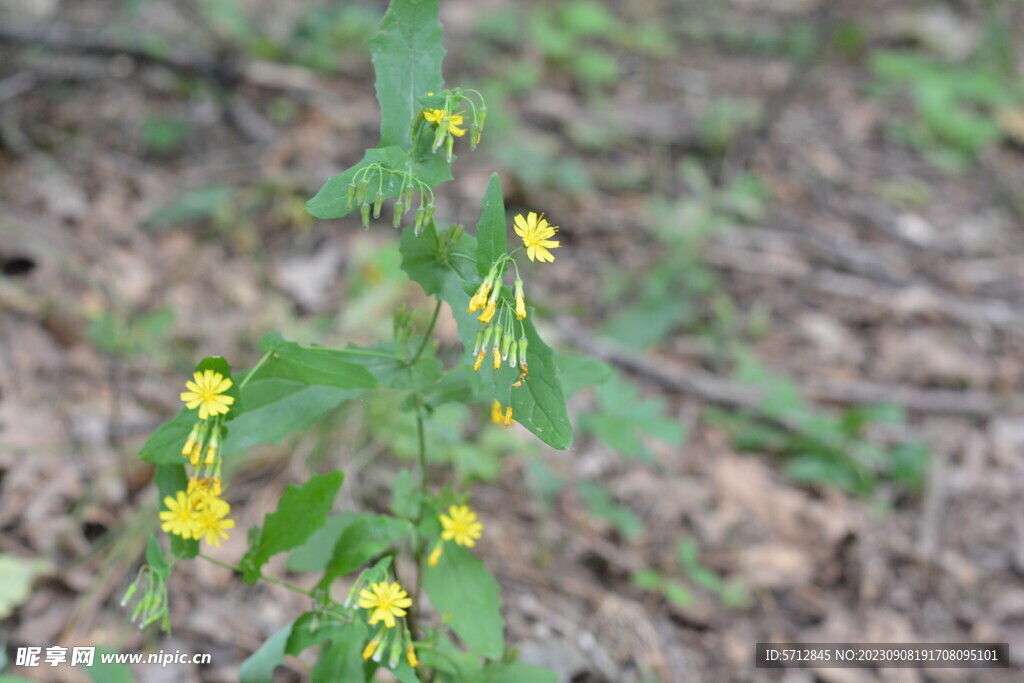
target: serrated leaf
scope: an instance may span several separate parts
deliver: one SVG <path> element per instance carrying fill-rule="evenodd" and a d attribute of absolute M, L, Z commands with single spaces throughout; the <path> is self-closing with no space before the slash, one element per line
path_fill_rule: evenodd
<path fill-rule="evenodd" d="M 393 0 L 381 23 L 380 32 L 368 42 L 376 76 L 376 89 L 382 117 L 380 145 L 397 145 L 404 149 L 410 149 L 410 123 L 419 109 L 417 97 L 432 92 L 440 92 L 444 84 L 441 67 L 446 52 L 442 44 L 442 28 L 438 18 L 438 0 Z"/>
<path fill-rule="evenodd" d="M 279 502 L 276 512 L 266 515 L 257 543 L 250 548 L 239 564 L 244 568 L 243 579 L 248 583 L 254 583 L 259 577 L 259 569 L 273 555 L 299 546 L 324 524 L 335 497 L 342 484 L 344 476 L 340 470 L 314 476 L 302 486 L 289 485 Z"/>
<path fill-rule="evenodd" d="M 275 377 L 301 382 L 305 384 L 332 386 L 348 389 L 367 389 L 376 387 L 378 383 L 374 376 L 361 364 L 352 361 L 352 356 L 345 354 L 344 350 L 304 346 L 284 340 L 280 333 L 267 333 L 260 342 L 260 346 L 266 351 L 273 351 L 273 356 L 259 368 L 253 379 Z"/>
<path fill-rule="evenodd" d="M 406 520 L 383 515 L 367 514 L 359 514 L 349 525 L 344 528 L 334 544 L 332 556 L 320 584 L 326 588 L 336 578 L 347 574 L 355 570 L 413 531 L 413 525 Z"/>
<path fill-rule="evenodd" d="M 501 183 L 497 173 L 492 173 L 483 197 L 481 214 L 477 226 L 477 270 L 480 277 L 485 277 L 490 267 L 496 260 L 507 252 L 507 231 L 505 210 Z"/>
<path fill-rule="evenodd" d="M 284 663 L 285 652 L 295 621 L 288 624 L 263 643 L 258 650 L 249 656 L 243 663 L 239 672 L 240 683 L 274 683 L 274 668 Z"/>
<path fill-rule="evenodd" d="M 455 632 L 473 651 L 493 659 L 499 658 L 504 650 L 504 621 L 501 614 L 500 586 L 480 560 L 469 551 L 452 543 L 448 543 L 437 566 L 426 569 L 424 577 L 424 584 L 432 604 L 447 617 L 447 622 Z"/>

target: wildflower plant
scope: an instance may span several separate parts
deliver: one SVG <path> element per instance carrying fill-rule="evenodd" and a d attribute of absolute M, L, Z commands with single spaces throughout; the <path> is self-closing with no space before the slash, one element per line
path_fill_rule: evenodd
<path fill-rule="evenodd" d="M 496 173 L 487 185 L 474 235 L 441 220 L 433 189 L 450 180 L 454 156 L 480 143 L 488 111 L 483 96 L 474 89 L 444 88 L 438 0 L 393 0 L 377 34 L 370 42 L 381 114 L 381 141 L 357 165 L 331 178 L 306 206 L 317 219 L 339 218 L 358 211 L 364 227 L 376 224 L 391 203 L 391 224 L 397 228 L 403 270 L 436 300 L 426 328 L 417 332 L 405 307 L 396 313 L 395 338 L 372 346 L 335 348 L 299 345 L 271 332 L 260 341 L 263 357 L 249 370 L 236 373 L 223 357 L 203 358 L 181 392 L 182 412 L 157 429 L 140 450 L 140 457 L 156 466 L 161 534 L 150 540 L 144 566 L 125 597 L 142 625 L 172 626 L 165 583 L 177 562 L 199 557 L 236 571 L 244 583 L 272 582 L 307 596 L 310 606 L 248 659 L 239 672 L 242 682 L 272 681 L 274 667 L 311 646 L 320 645 L 319 662 L 309 674 L 313 681 L 370 681 L 383 666 L 400 681 L 557 680 L 553 673 L 518 662 L 505 642 L 499 585 L 474 552 L 478 541 L 487 539 L 488 521 L 469 505 L 469 493 L 454 482 L 433 482 L 428 478 L 426 424 L 437 405 L 452 401 L 472 403 L 505 429 L 516 422 L 552 448 L 567 449 L 573 438 L 561 382 L 578 390 L 592 373 L 578 358 L 566 359 L 546 345 L 537 332 L 525 285 L 531 268 L 553 267 L 557 228 L 539 211 L 508 216 Z M 406 394 L 399 407 L 417 427 L 419 460 L 415 467 L 396 476 L 389 515 L 332 510 L 345 473 L 332 470 L 286 489 L 275 509 L 245 535 L 246 553 L 234 566 L 205 553 L 237 540 L 229 483 L 224 480 L 224 461 L 244 458 L 247 449 L 305 429 L 330 410 L 379 387 Z M 458 360 L 446 369 L 430 336 L 445 303 L 453 314 L 462 348 Z M 288 570 L 321 576 L 311 590 L 263 573 L 268 559 L 289 552 Z M 341 603 L 331 596 L 348 586 L 347 598 Z M 518 239 L 509 246 L 509 227 Z"/>

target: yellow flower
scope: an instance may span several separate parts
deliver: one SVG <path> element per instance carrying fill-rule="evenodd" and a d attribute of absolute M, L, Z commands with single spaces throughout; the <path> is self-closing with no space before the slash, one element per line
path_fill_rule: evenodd
<path fill-rule="evenodd" d="M 501 364 L 501 355 L 498 347 L 496 345 L 493 349 L 493 368 L 496 370 L 500 368 Z"/>
<path fill-rule="evenodd" d="M 433 567 L 437 566 L 442 555 L 443 551 L 443 544 L 439 541 L 435 547 L 432 551 L 428 559 L 428 566 Z"/>
<path fill-rule="evenodd" d="M 473 371 L 479 371 L 486 353 L 486 349 L 480 351 L 477 356 L 477 357 L 473 366 Z"/>
<path fill-rule="evenodd" d="M 439 125 L 447 119 L 448 131 L 452 136 L 461 137 L 466 133 L 465 129 L 460 128 L 464 123 L 463 112 L 453 113 L 447 113 L 443 110 L 437 109 L 429 109 L 423 111 L 424 119 L 430 122 Z"/>
<path fill-rule="evenodd" d="M 203 373 L 196 372 L 193 377 L 193 381 L 187 381 L 186 386 L 190 391 L 180 393 L 180 399 L 185 402 L 188 409 L 199 407 L 199 418 L 204 420 L 211 416 L 227 413 L 236 399 L 223 394 L 232 386 L 232 381 L 207 368 Z"/>
<path fill-rule="evenodd" d="M 493 317 L 496 311 L 496 299 L 492 298 L 487 303 L 482 313 L 479 315 L 478 320 L 483 324 L 489 323 Z"/>
<path fill-rule="evenodd" d="M 476 513 L 467 506 L 453 506 L 448 509 L 448 515 L 440 514 L 440 519 L 443 529 L 441 536 L 443 540 L 454 540 L 459 546 L 473 547 L 476 539 L 482 536 L 483 525 L 478 521 Z"/>
<path fill-rule="evenodd" d="M 202 538 L 210 545 L 219 547 L 222 539 L 227 539 L 228 535 L 226 530 L 234 528 L 235 524 L 234 520 L 224 518 L 230 513 L 230 504 L 212 495 L 207 496 L 202 506 L 195 515 L 193 526 L 193 534 L 196 539 Z"/>
<path fill-rule="evenodd" d="M 522 280 L 518 279 L 515 282 L 515 308 L 517 319 L 524 319 L 527 315 L 525 304 L 525 298 L 523 290 Z"/>
<path fill-rule="evenodd" d="M 531 261 L 536 260 L 543 262 L 552 262 L 556 259 L 549 250 L 560 246 L 560 242 L 548 239 L 554 236 L 559 228 L 555 226 L 551 226 L 543 216 L 539 216 L 534 212 L 530 212 L 525 219 L 521 213 L 514 217 L 514 228 L 517 235 L 521 237 L 527 249 L 527 256 Z"/>
<path fill-rule="evenodd" d="M 502 408 L 501 403 L 497 400 L 495 400 L 492 405 L 491 410 L 491 419 L 494 424 L 500 424 L 503 419 Z"/>
<path fill-rule="evenodd" d="M 489 280 L 485 280 L 478 289 L 471 299 L 467 312 L 469 313 L 473 313 L 484 307 L 491 289 L 491 285 Z"/>
<path fill-rule="evenodd" d="M 390 583 L 385 581 L 371 584 L 370 588 L 360 591 L 358 605 L 363 608 L 373 610 L 368 621 L 371 626 L 383 620 L 387 629 L 395 626 L 395 617 L 402 617 L 406 615 L 405 609 L 411 606 L 412 602 L 407 593 L 398 582 Z"/>
<path fill-rule="evenodd" d="M 414 646 L 411 643 L 406 645 L 405 652 L 410 667 L 415 668 L 418 666 L 419 662 L 415 652 Z"/>
<path fill-rule="evenodd" d="M 191 499 L 184 491 L 178 491 L 175 497 L 167 496 L 163 501 L 168 510 L 159 512 L 159 518 L 164 521 L 160 528 L 165 532 L 180 536 L 185 539 L 193 538 L 194 511 Z"/>

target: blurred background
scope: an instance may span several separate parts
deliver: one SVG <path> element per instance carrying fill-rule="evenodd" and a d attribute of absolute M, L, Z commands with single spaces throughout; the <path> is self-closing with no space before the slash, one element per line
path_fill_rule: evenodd
<path fill-rule="evenodd" d="M 482 144 L 474 154 L 458 145 L 454 182 L 439 188 L 438 219 L 473 226 L 490 172 L 500 171 L 510 212 L 541 210 L 562 231 L 554 265 L 529 267 L 530 296 L 553 346 L 600 356 L 615 370 L 611 378 L 570 401 L 577 432 L 572 451 L 552 452 L 516 426 L 506 432 L 489 423 L 489 406 L 444 405 L 430 427 L 438 483 L 450 467 L 471 490 L 487 532 L 478 549 L 502 585 L 509 638 L 526 661 L 551 667 L 567 682 L 786 681 L 1019 681 L 1024 651 L 1024 3 L 1014 0 L 814 0 L 442 1 L 447 82 L 483 91 L 490 111 Z M 427 299 L 400 271 L 396 232 L 382 223 L 365 232 L 355 219 L 315 222 L 302 207 L 322 183 L 376 144 L 379 118 L 367 48 L 386 3 L 249 0 L 0 0 L 0 640 L 6 647 L 96 645 L 115 652 L 210 652 L 213 665 L 103 669 L 95 681 L 232 681 L 245 657 L 308 605 L 274 585 L 246 586 L 224 569 L 198 561 L 176 566 L 170 586 L 172 635 L 135 631 L 118 605 L 157 521 L 152 469 L 135 456 L 146 435 L 178 410 L 181 385 L 198 358 L 224 354 L 236 368 L 252 367 L 265 331 L 320 344 L 366 343 L 390 336 L 392 310 L 407 300 L 427 319 Z M 343 507 L 386 511 L 393 477 L 415 454 L 414 422 L 383 393 L 340 407 L 308 431 L 245 454 L 229 481 L 239 531 L 260 522 L 287 485 L 329 468 L 344 468 Z M 781 672 L 753 669 L 754 644 L 765 641 L 1009 641 L 1014 669 L 1007 671 L 825 669 Z M 49 671 L 11 667 L 8 672 L 39 681 L 89 680 L 69 666 Z M 246 547 L 238 531 L 214 556 L 235 563 Z M 281 681 L 304 680 L 305 657 L 278 671 Z M 278 561 L 266 573 L 306 585 Z M 439 336 L 455 345 L 454 325 L 442 315 Z"/>

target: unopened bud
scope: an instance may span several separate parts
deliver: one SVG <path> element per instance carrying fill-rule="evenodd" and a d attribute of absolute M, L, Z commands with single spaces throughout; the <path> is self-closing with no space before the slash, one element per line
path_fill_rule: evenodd
<path fill-rule="evenodd" d="M 417 208 L 415 215 L 414 228 L 414 234 L 418 236 L 422 229 L 425 219 L 426 211 L 422 205 Z"/>
<path fill-rule="evenodd" d="M 445 145 L 446 161 L 450 163 L 452 161 L 454 140 L 453 136 L 449 135 L 445 140 Z"/>
<path fill-rule="evenodd" d="M 414 188 L 410 186 L 406 190 L 404 196 L 404 200 L 403 205 L 404 207 L 403 212 L 408 211 L 411 207 L 414 197 Z"/>
<path fill-rule="evenodd" d="M 348 209 L 351 209 L 355 200 L 355 198 L 357 187 L 355 183 L 351 183 L 348 187 L 346 205 Z"/>
<path fill-rule="evenodd" d="M 373 207 L 373 216 L 374 220 L 379 219 L 384 199 L 384 195 L 382 191 L 378 191 L 375 196 Z"/>
<path fill-rule="evenodd" d="M 365 199 L 367 191 L 368 185 L 368 181 L 364 179 L 359 183 L 357 187 L 357 191 L 355 197 L 355 203 L 361 204 L 365 203 Z"/>
<path fill-rule="evenodd" d="M 370 223 L 370 205 L 364 202 L 360 208 L 361 218 L 362 224 L 364 228 L 368 228 Z"/>
<path fill-rule="evenodd" d="M 502 340 L 501 346 L 501 350 L 502 360 L 507 359 L 509 354 L 509 350 L 511 346 L 514 342 L 513 337 L 511 333 L 507 333 Z"/>
<path fill-rule="evenodd" d="M 401 225 L 401 220 L 404 213 L 405 205 L 403 201 L 400 200 L 395 202 L 393 209 L 393 227 L 398 229 Z"/>

